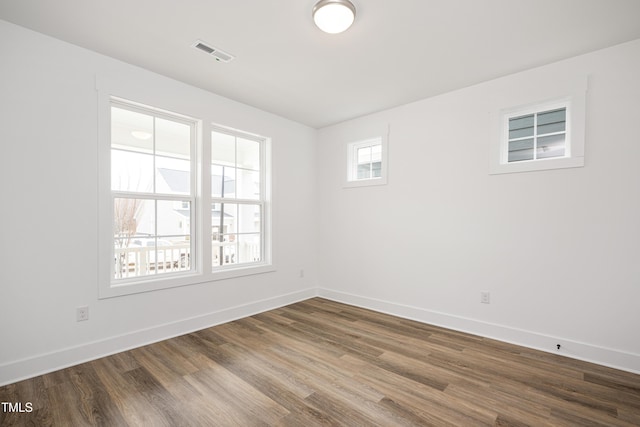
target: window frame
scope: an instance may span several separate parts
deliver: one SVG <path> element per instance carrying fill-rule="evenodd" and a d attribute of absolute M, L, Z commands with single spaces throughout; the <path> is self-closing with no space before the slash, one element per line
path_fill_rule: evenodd
<path fill-rule="evenodd" d="M 96 89 L 98 96 L 98 151 L 97 155 L 98 189 L 98 257 L 97 261 L 98 287 L 98 298 L 103 299 L 190 285 L 208 283 L 245 276 L 272 272 L 276 270 L 273 251 L 274 243 L 272 228 L 271 139 L 257 134 L 214 124 L 206 114 L 194 113 L 188 102 L 173 99 L 160 93 L 152 87 L 124 81 L 113 77 L 96 76 Z M 195 145 L 191 154 L 192 162 L 191 178 L 193 191 L 191 195 L 195 200 L 191 213 L 192 242 L 191 255 L 191 271 L 157 274 L 116 281 L 112 280 L 114 270 L 113 197 L 111 187 L 111 110 L 112 100 L 117 100 L 129 106 L 135 106 L 161 114 L 167 113 L 172 116 L 195 121 Z M 261 145 L 262 165 L 261 169 L 264 197 L 261 243 L 263 250 L 261 262 L 249 265 L 243 264 L 226 269 L 212 269 L 211 246 L 211 210 L 212 206 L 211 187 L 211 132 L 213 128 L 229 129 L 264 140 Z M 183 195 L 170 200 L 184 200 Z"/>
<path fill-rule="evenodd" d="M 388 136 L 383 134 L 381 135 L 360 139 L 346 143 L 346 174 L 343 188 L 349 188 L 382 185 L 387 185 L 388 167 Z M 377 146 L 378 144 L 381 148 L 380 173 L 380 177 L 373 177 L 358 179 L 358 150 L 363 148 Z"/>
<path fill-rule="evenodd" d="M 235 137 L 235 169 L 245 169 L 238 167 L 237 152 L 237 138 L 241 138 L 259 143 L 259 174 L 260 186 L 259 190 L 260 196 L 257 200 L 237 197 L 225 197 L 223 193 L 217 198 L 211 192 L 209 203 L 212 210 L 214 204 L 220 206 L 221 218 L 224 214 L 224 204 L 234 204 L 238 206 L 238 213 L 240 205 L 255 205 L 260 207 L 260 230 L 256 233 L 243 233 L 239 231 L 232 233 L 225 233 L 223 223 L 222 230 L 217 231 L 216 235 L 235 234 L 237 239 L 241 234 L 260 234 L 260 261 L 232 264 L 222 264 L 217 266 L 211 263 L 211 270 L 213 274 L 222 275 L 250 268 L 260 268 L 271 263 L 271 248 L 267 239 L 270 221 L 269 196 L 270 181 L 267 173 L 268 165 L 267 165 L 269 146 L 268 138 L 216 124 L 212 124 L 209 129 L 210 135 L 215 132 Z M 211 224 L 211 233 L 209 241 L 213 241 L 213 224 Z M 209 159 L 210 167 L 213 163 L 213 158 L 210 154 Z M 213 151 L 213 141 L 210 145 Z M 235 183 L 237 187 L 237 174 Z"/>
<path fill-rule="evenodd" d="M 514 107 L 502 108 L 492 113 L 493 129 L 491 136 L 489 170 L 490 175 L 570 168 L 584 167 L 587 77 L 583 78 L 577 78 L 570 83 L 564 95 L 531 102 L 520 103 Z M 508 162 L 509 136 L 509 119 L 515 117 L 541 113 L 560 108 L 566 108 L 565 147 L 565 156 L 555 157 Z"/>
<path fill-rule="evenodd" d="M 521 109 L 507 110 L 503 111 L 502 118 L 502 126 L 503 132 L 502 139 L 503 143 L 501 148 L 500 159 L 501 164 L 512 164 L 528 162 L 540 162 L 566 158 L 571 158 L 571 121 L 570 119 L 572 110 L 570 98 L 561 100 L 537 105 Z M 564 146 L 564 155 L 555 157 L 543 158 L 537 158 L 536 150 L 538 146 L 539 137 L 547 136 L 547 134 L 538 135 L 537 130 L 537 116 L 543 113 L 561 109 L 565 109 L 565 128 L 564 133 L 565 137 Z M 509 123 L 510 119 L 523 116 L 534 115 L 534 135 L 525 138 L 534 139 L 534 159 L 522 160 L 510 162 L 508 159 L 509 153 L 509 143 L 513 140 L 509 138 Z"/>
<path fill-rule="evenodd" d="M 156 169 L 153 170 L 153 188 L 152 192 L 144 191 L 127 191 L 111 189 L 111 212 L 113 212 L 116 199 L 133 199 L 154 201 L 155 207 L 154 224 L 156 228 L 156 234 L 148 237 L 158 240 L 169 237 L 157 233 L 158 221 L 158 201 L 187 203 L 191 206 L 190 211 L 189 250 L 191 267 L 189 270 L 158 274 L 158 273 L 140 276 L 134 276 L 122 278 L 114 278 L 115 270 L 111 270 L 111 286 L 123 286 L 129 284 L 133 284 L 156 281 L 158 279 L 167 277 L 168 279 L 191 275 L 192 271 L 197 271 L 198 252 L 198 236 L 201 234 L 197 228 L 197 170 L 198 160 L 197 151 L 198 133 L 197 135 L 198 120 L 183 115 L 128 101 L 115 97 L 110 98 L 110 124 L 112 124 L 111 112 L 113 107 L 153 117 L 154 126 L 157 118 L 190 126 L 189 157 L 189 164 L 190 168 L 189 185 L 190 189 L 187 195 L 182 194 L 162 193 L 157 191 L 156 182 Z M 154 140 L 153 144 L 154 152 L 150 155 L 154 157 L 159 156 L 155 151 L 156 145 Z M 110 143 L 111 153 L 114 146 Z M 155 131 L 153 137 L 155 141 Z"/>

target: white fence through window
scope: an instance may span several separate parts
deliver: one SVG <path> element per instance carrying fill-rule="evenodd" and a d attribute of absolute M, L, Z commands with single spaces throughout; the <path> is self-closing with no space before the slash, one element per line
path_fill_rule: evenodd
<path fill-rule="evenodd" d="M 176 244 L 168 246 L 137 246 L 121 248 L 114 248 L 115 260 L 115 278 L 120 279 L 125 278 L 180 271 L 186 271 L 191 269 L 190 250 L 190 245 L 186 243 L 184 244 Z"/>

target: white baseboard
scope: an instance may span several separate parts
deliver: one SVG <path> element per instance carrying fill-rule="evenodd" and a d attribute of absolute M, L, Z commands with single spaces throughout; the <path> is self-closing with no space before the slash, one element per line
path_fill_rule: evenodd
<path fill-rule="evenodd" d="M 556 337 L 424 309 L 327 289 L 309 289 L 253 302 L 129 333 L 58 350 L 11 362 L 0 365 L 0 386 L 47 373 L 131 349 L 246 317 L 318 296 L 335 301 L 430 324 L 498 340 L 526 347 L 590 362 L 634 373 L 640 374 L 640 355 L 628 353 Z M 555 350 L 557 342 L 562 345 L 559 353 Z"/>
<path fill-rule="evenodd" d="M 640 355 L 602 347 L 575 341 L 561 337 L 546 335 L 534 332 L 457 316 L 425 309 L 341 292 L 328 289 L 320 288 L 317 296 L 331 300 L 433 325 L 497 340 L 525 347 L 572 358 L 634 373 L 640 375 Z M 556 344 L 561 344 L 561 348 L 558 352 Z"/>
<path fill-rule="evenodd" d="M 317 295 L 317 289 L 314 288 L 257 301 L 209 313 L 129 333 L 58 350 L 11 362 L 0 365 L 0 386 L 17 382 L 26 379 L 131 349 L 235 320 L 311 298 Z"/>

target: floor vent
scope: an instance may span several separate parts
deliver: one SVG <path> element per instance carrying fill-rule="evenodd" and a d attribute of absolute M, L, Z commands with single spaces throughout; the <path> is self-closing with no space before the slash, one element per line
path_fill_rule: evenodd
<path fill-rule="evenodd" d="M 211 46 L 200 40 L 197 40 L 192 46 L 197 49 L 202 51 L 214 57 L 217 61 L 226 63 L 236 58 L 234 56 L 219 49 Z"/>

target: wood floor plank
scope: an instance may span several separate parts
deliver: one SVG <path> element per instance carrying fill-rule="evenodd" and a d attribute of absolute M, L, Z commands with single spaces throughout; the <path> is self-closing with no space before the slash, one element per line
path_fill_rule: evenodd
<path fill-rule="evenodd" d="M 122 366 L 118 363 L 118 358 L 108 357 L 90 362 L 94 368 L 104 390 L 108 393 L 114 406 L 122 415 L 126 422 L 124 425 L 138 426 L 147 425 L 169 425 L 168 421 L 160 414 L 148 400 L 145 395 L 138 390 L 135 377 L 130 374 L 140 367 L 120 371 Z"/>
<path fill-rule="evenodd" d="M 0 411 L 0 426 L 328 426 L 640 426 L 640 376 L 609 368 L 367 310 L 317 297 L 295 304 L 1 387 L 0 401 L 32 404 L 30 413 Z"/>
<path fill-rule="evenodd" d="M 288 414 L 287 409 L 265 395 L 228 369 L 230 366 L 221 365 L 217 368 L 202 370 L 188 376 L 188 379 L 193 379 L 206 396 L 215 399 L 221 409 L 236 420 L 233 425 L 272 425 Z"/>
<path fill-rule="evenodd" d="M 472 402 L 463 402 L 447 396 L 441 391 L 414 381 L 408 378 L 382 368 L 369 366 L 365 362 L 359 369 L 356 379 L 384 393 L 388 398 L 401 405 L 412 410 L 416 415 L 425 420 L 426 425 L 478 426 L 492 425 L 496 417 L 495 413 L 474 408 Z M 345 360 L 351 356 L 344 356 Z"/>
<path fill-rule="evenodd" d="M 540 403 L 532 402 L 525 406 L 519 404 L 520 402 L 518 398 L 506 393 L 496 390 L 491 387 L 480 387 L 476 384 L 469 382 L 460 384 L 451 384 L 444 393 L 448 396 L 455 397 L 463 401 L 471 401 L 479 407 L 493 411 L 498 414 L 495 424 L 508 425 L 509 423 L 516 424 L 541 426 L 551 426 L 550 417 L 550 410 Z"/>

